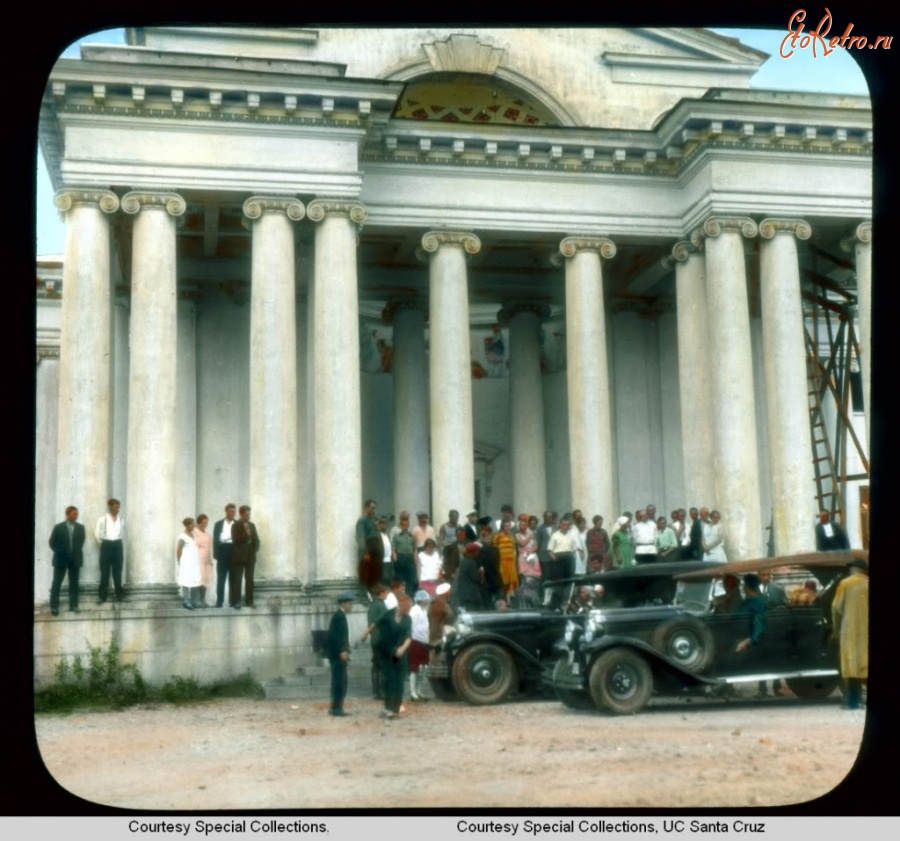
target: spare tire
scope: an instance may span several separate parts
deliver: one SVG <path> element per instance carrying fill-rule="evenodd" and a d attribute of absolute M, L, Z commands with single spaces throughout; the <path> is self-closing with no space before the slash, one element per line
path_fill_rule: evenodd
<path fill-rule="evenodd" d="M 650 643 L 654 648 L 689 672 L 700 673 L 708 669 L 713 663 L 715 656 L 715 644 L 713 636 L 708 627 L 701 620 L 691 617 L 677 617 L 660 624 L 652 633 Z"/>

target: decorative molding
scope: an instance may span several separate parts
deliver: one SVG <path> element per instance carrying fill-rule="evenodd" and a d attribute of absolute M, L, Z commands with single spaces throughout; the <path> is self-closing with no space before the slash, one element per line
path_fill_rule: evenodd
<path fill-rule="evenodd" d="M 550 308 L 549 304 L 533 301 L 518 301 L 504 304 L 497 314 L 497 321 L 501 326 L 506 327 L 512 319 L 519 313 L 528 312 L 537 315 L 540 320 L 544 320 L 548 318 L 550 314 Z"/>
<path fill-rule="evenodd" d="M 758 231 L 757 223 L 749 217 L 733 217 L 713 216 L 704 221 L 702 228 L 702 236 L 715 238 L 724 232 L 737 232 L 748 238 L 754 238 Z"/>
<path fill-rule="evenodd" d="M 165 209 L 171 216 L 178 217 L 184 215 L 186 208 L 186 202 L 178 193 L 170 192 L 133 191 L 122 197 L 121 205 L 124 212 L 131 215 L 135 215 L 141 210 L 148 207 L 157 207 Z"/>
<path fill-rule="evenodd" d="M 590 252 L 597 253 L 606 260 L 614 257 L 616 253 L 616 247 L 612 240 L 605 237 L 581 236 L 568 236 L 561 241 L 559 247 L 560 253 L 566 258 L 574 257 L 578 252 Z"/>
<path fill-rule="evenodd" d="M 55 195 L 55 203 L 60 212 L 65 213 L 74 206 L 85 205 L 91 205 L 98 206 L 103 213 L 111 214 L 119 209 L 120 203 L 118 196 L 111 191 L 102 189 L 69 187 L 59 190 Z"/>
<path fill-rule="evenodd" d="M 381 317 L 383 323 L 387 325 L 391 325 L 397 312 L 402 311 L 414 310 L 423 312 L 426 322 L 428 314 L 428 308 L 425 302 L 419 298 L 406 298 L 404 299 L 397 299 L 386 302 L 382 310 Z"/>
<path fill-rule="evenodd" d="M 858 244 L 870 244 L 872 240 L 872 224 L 871 220 L 866 220 L 859 224 L 849 236 L 841 239 L 840 244 L 841 250 L 846 253 L 854 253 L 855 249 Z"/>
<path fill-rule="evenodd" d="M 351 199 L 315 199 L 307 205 L 307 217 L 314 222 L 319 222 L 328 216 L 339 216 L 348 218 L 357 225 L 362 225 L 367 215 L 366 207 L 361 203 Z"/>
<path fill-rule="evenodd" d="M 245 201 L 243 205 L 243 212 L 246 217 L 254 220 L 260 218 L 263 213 L 283 213 L 293 221 L 301 221 L 305 215 L 305 208 L 301 201 L 292 196 L 279 197 L 275 196 L 253 196 Z"/>
<path fill-rule="evenodd" d="M 672 249 L 671 256 L 676 262 L 686 262 L 692 254 L 702 253 L 702 246 L 703 242 L 702 238 L 698 236 L 698 242 L 694 242 L 693 237 L 697 232 L 695 231 L 689 240 L 685 240 L 676 242 Z"/>
<path fill-rule="evenodd" d="M 798 219 L 789 219 L 767 218 L 759 223 L 759 233 L 762 238 L 767 239 L 772 239 L 776 233 L 782 232 L 792 234 L 799 239 L 806 240 L 810 238 L 812 232 L 811 227 L 806 221 Z"/>
<path fill-rule="evenodd" d="M 426 253 L 436 253 L 441 246 L 447 245 L 462 246 L 469 255 L 476 255 L 481 250 L 481 242 L 478 236 L 471 232 L 449 231 L 431 231 L 422 236 L 421 247 Z"/>
<path fill-rule="evenodd" d="M 444 40 L 421 44 L 434 72 L 461 72 L 494 75 L 506 51 L 506 47 L 497 47 L 474 35 L 453 33 Z"/>
<path fill-rule="evenodd" d="M 36 349 L 36 364 L 40 364 L 41 361 L 46 360 L 58 360 L 60 357 L 60 349 L 58 346 L 54 347 L 46 346 L 38 346 Z"/>

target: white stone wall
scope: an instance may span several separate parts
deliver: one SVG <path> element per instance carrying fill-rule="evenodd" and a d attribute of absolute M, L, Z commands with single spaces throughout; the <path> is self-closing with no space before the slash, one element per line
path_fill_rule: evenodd
<path fill-rule="evenodd" d="M 37 364 L 36 378 L 35 501 L 34 538 L 35 543 L 34 570 L 34 596 L 36 604 L 48 601 L 52 578 L 52 555 L 48 542 L 53 526 L 64 519 L 64 512 L 56 509 L 56 470 L 58 402 L 58 359 L 43 359 Z M 69 587 L 66 577 L 65 588 Z"/>

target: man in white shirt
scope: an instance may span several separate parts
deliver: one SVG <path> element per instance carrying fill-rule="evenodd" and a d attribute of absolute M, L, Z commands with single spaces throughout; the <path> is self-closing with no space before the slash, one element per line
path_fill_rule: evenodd
<path fill-rule="evenodd" d="M 232 536 L 232 527 L 236 521 L 236 507 L 234 503 L 228 503 L 225 507 L 225 518 L 215 523 L 213 534 L 213 555 L 216 561 L 217 584 L 216 607 L 221 609 L 224 603 L 225 589 L 226 582 L 230 577 L 233 547 Z"/>
<path fill-rule="evenodd" d="M 100 569 L 100 579 L 98 605 L 107 602 L 110 574 L 111 572 L 117 602 L 123 602 L 125 597 L 122 582 L 122 576 L 124 557 L 124 519 L 119 515 L 120 501 L 111 497 L 108 501 L 108 512 L 98 519 L 95 529 L 95 537 L 100 545 L 99 561 Z"/>
<path fill-rule="evenodd" d="M 642 512 L 636 512 L 637 519 L 632 527 L 632 532 L 635 549 L 635 562 L 639 564 L 655 562 L 658 558 L 657 549 L 658 528 L 655 521 L 649 518 L 649 511 L 652 506 Z"/>
<path fill-rule="evenodd" d="M 558 592 L 558 587 L 554 586 L 559 579 L 571 578 L 574 572 L 579 541 L 578 537 L 571 531 L 571 514 L 563 514 L 559 529 L 551 535 L 547 551 L 549 557 L 551 561 L 550 568 L 544 575 L 544 581 L 547 595 L 545 600 L 555 607 L 562 605 L 562 594 Z"/>

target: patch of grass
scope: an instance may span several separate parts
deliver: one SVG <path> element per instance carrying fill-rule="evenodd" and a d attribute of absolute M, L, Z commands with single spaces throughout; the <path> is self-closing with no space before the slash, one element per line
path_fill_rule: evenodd
<path fill-rule="evenodd" d="M 264 698 L 264 690 L 248 671 L 235 678 L 202 686 L 194 677 L 172 676 L 162 687 L 156 688 L 147 685 L 136 665 L 121 663 L 118 636 L 114 634 L 108 648 L 91 647 L 86 666 L 78 654 L 70 659 L 62 655 L 54 670 L 55 682 L 35 693 L 35 713 L 64 713 L 80 708 L 119 709 L 141 703 L 163 702 L 177 704 L 191 703 L 210 699 L 242 697 Z"/>

